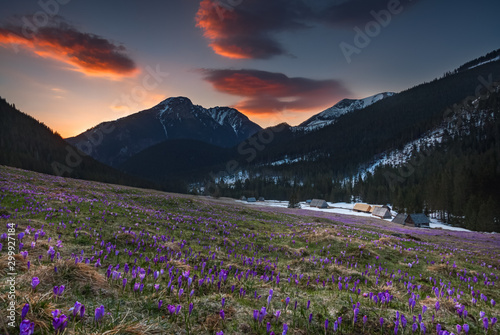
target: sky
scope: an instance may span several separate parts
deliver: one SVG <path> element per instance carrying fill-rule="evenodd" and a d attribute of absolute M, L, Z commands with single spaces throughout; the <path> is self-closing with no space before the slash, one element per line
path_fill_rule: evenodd
<path fill-rule="evenodd" d="M 496 0 L 461 1 L 453 0 L 131 0 L 28 0 L 10 1 L 2 0 L 0 17 L 0 96 L 19 109 L 41 121 L 65 137 L 74 136 L 104 121 L 114 120 L 154 106 L 169 97 L 184 96 L 202 107 L 232 106 L 263 127 L 285 122 L 296 125 L 345 98 L 362 98 L 382 92 L 398 92 L 440 76 L 468 61 L 500 48 L 500 2 Z"/>

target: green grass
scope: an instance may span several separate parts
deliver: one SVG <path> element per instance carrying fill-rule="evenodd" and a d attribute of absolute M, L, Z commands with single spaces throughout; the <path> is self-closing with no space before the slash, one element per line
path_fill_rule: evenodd
<path fill-rule="evenodd" d="M 86 306 L 86 318 L 72 318 L 64 334 L 185 334 L 188 328 L 183 320 L 190 303 L 194 304 L 189 330 L 191 334 L 213 334 L 222 330 L 226 334 L 266 334 L 266 324 L 270 321 L 272 330 L 281 335 L 285 322 L 289 327 L 289 334 L 324 334 L 324 319 L 331 321 L 327 334 L 333 334 L 333 324 L 340 316 L 343 320 L 339 332 L 349 334 L 392 334 L 396 310 L 404 314 L 409 322 L 405 334 L 411 333 L 412 317 L 421 313 L 423 304 L 429 308 L 422 318 L 430 334 L 434 333 L 437 322 L 450 332 L 457 323 L 470 325 L 470 334 L 484 334 L 478 312 L 484 311 L 488 317 L 498 317 L 498 306 L 492 307 L 489 299 L 500 301 L 499 284 L 484 286 L 485 277 L 498 283 L 500 240 L 497 236 L 473 234 L 460 238 L 449 232 L 436 235 L 415 228 L 408 233 L 397 233 L 373 220 L 367 219 L 360 224 L 335 221 L 330 218 L 283 213 L 256 210 L 240 205 L 230 205 L 214 200 L 53 177 L 0 166 L 0 214 L 12 216 L 1 220 L 18 224 L 17 234 L 31 226 L 31 231 L 23 240 L 28 255 L 26 261 L 18 256 L 16 327 L 7 329 L 9 334 L 18 334 L 21 308 L 27 301 L 31 305 L 26 318 L 36 323 L 35 334 L 54 334 L 51 312 L 57 308 L 67 315 L 72 315 L 69 310 L 77 300 Z M 438 313 L 434 311 L 435 298 L 430 277 L 455 289 L 455 294 L 441 298 L 442 307 Z M 141 280 L 123 272 L 125 263 L 152 271 L 143 279 L 144 291 L 134 293 L 133 284 Z M 253 312 L 267 306 L 267 298 L 271 288 L 274 292 L 268 311 L 282 311 L 279 321 L 267 314 L 261 325 L 253 320 Z M 394 300 L 386 304 L 376 303 L 362 294 L 385 292 L 388 289 Z M 122 281 L 105 277 L 109 265 L 116 269 L 128 280 L 126 288 L 122 289 Z M 187 270 L 193 282 L 188 288 L 187 277 L 182 280 L 183 295 L 179 298 L 177 277 Z M 457 316 L 454 299 L 464 305 L 470 315 L 463 321 Z M 2 280 L 0 310 L 6 310 L 8 302 L 6 282 Z M 479 300 L 474 306 L 469 285 L 488 297 L 487 302 Z M 97 324 L 93 319 L 94 309 L 103 305 L 108 314 Z M 64 294 L 56 299 L 51 291 L 54 285 L 66 285 Z M 349 278 L 349 289 L 359 280 L 360 293 L 345 291 L 345 278 Z M 410 312 L 408 300 L 412 293 L 420 295 L 414 310 Z M 361 302 L 358 320 L 353 324 L 353 303 Z M 50 245 L 61 255 L 52 261 L 46 256 Z M 167 308 L 169 304 L 182 307 L 180 314 L 171 316 Z M 33 276 L 40 276 L 41 283 L 34 293 L 30 284 Z M 226 299 L 224 323 L 219 315 L 222 297 Z M 7 260 L 7 244 L 4 239 L 0 259 Z M 34 233 L 42 229 L 46 234 L 38 238 L 33 249 Z M 227 272 L 227 279 L 218 284 L 221 269 Z M 338 291 L 338 276 L 343 278 L 344 290 Z M 153 272 L 161 270 L 165 272 L 154 281 Z M 378 323 L 380 317 L 385 319 L 383 330 Z M 174 274 L 171 286 L 167 287 L 170 280 L 169 270 Z M 498 324 L 488 334 L 498 334 Z M 76 257 L 83 257 L 78 266 L 74 265 Z M 285 312 L 285 302 L 288 296 L 291 302 Z M 365 314 L 369 318 L 365 326 L 361 320 Z M 31 263 L 30 270 L 24 269 L 28 259 Z M 240 298 L 240 288 L 247 292 Z M 153 287 L 154 283 L 160 285 L 157 292 Z M 308 317 L 311 312 L 313 317 L 309 325 Z M 99 257 L 102 266 L 95 266 Z M 158 309 L 160 298 L 164 304 Z M 275 279 L 280 274 L 279 286 Z M 307 300 L 312 305 L 306 310 Z M 336 281 L 332 286 L 332 274 Z"/>

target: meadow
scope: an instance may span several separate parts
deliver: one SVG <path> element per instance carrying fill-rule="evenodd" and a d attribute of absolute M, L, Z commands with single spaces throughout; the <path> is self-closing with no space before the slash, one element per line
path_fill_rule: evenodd
<path fill-rule="evenodd" d="M 0 305 L 0 334 L 333 334 L 498 334 L 499 300 L 500 236 L 496 234 L 408 228 L 381 220 L 292 209 L 246 207 L 230 201 L 161 192 L 52 176 L 0 166 L 0 274 L 1 278 Z"/>

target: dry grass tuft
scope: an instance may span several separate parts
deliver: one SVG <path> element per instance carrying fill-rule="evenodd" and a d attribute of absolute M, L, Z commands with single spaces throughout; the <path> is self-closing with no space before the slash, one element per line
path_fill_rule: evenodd
<path fill-rule="evenodd" d="M 90 287 L 94 294 L 104 294 L 109 293 L 110 287 L 104 276 L 98 272 L 98 269 L 87 264 L 81 263 L 76 263 L 72 260 L 68 260 L 66 261 L 58 261 L 52 266 L 40 266 L 36 268 L 34 272 L 30 273 L 30 278 L 26 279 L 26 282 L 31 282 L 31 277 L 39 277 L 40 281 L 39 289 L 51 290 L 53 286 L 69 283 L 72 289 L 80 289 L 83 287 Z M 57 272 L 55 272 L 54 267 L 57 267 Z"/>
<path fill-rule="evenodd" d="M 288 256 L 286 257 L 300 257 L 309 255 L 305 248 L 298 248 L 300 249 L 293 248 L 287 245 L 284 245 L 281 247 L 283 252 Z"/>
<path fill-rule="evenodd" d="M 27 269 L 27 260 L 25 260 L 21 254 L 16 254 L 13 256 L 15 260 L 15 271 L 18 272 L 25 272 Z M 9 272 L 9 266 L 11 262 L 9 262 L 8 255 L 7 255 L 0 258 L 0 274 L 5 275 Z"/>
<path fill-rule="evenodd" d="M 174 265 L 175 268 L 178 268 L 183 271 L 191 271 L 191 266 L 180 261 L 176 260 L 170 260 L 169 263 L 170 264 Z"/>
<path fill-rule="evenodd" d="M 180 246 L 176 243 L 172 242 L 165 242 L 167 243 L 163 244 L 163 248 L 165 249 L 169 248 L 168 249 L 173 251 L 177 253 L 181 251 L 181 250 Z"/>
<path fill-rule="evenodd" d="M 135 239 L 135 235 L 131 233 L 124 233 L 120 232 L 116 235 L 116 239 L 118 242 L 129 243 L 133 243 Z"/>
<path fill-rule="evenodd" d="M 447 274 L 451 271 L 450 270 L 446 264 L 436 264 L 428 266 L 428 271 L 430 271 L 442 274 Z"/>
<path fill-rule="evenodd" d="M 202 324 L 204 327 L 211 331 L 218 331 L 222 329 L 222 326 L 223 322 L 218 312 L 207 316 Z M 225 317 L 226 321 L 228 321 L 232 319 L 236 313 L 236 310 L 232 307 L 228 307 L 230 308 L 225 309 Z"/>
<path fill-rule="evenodd" d="M 127 324 L 119 324 L 112 329 L 102 332 L 95 332 L 90 334 L 95 335 L 115 335 L 119 334 L 128 335 L 155 335 L 164 334 L 163 330 L 156 328 L 151 325 L 147 325 L 142 323 L 129 323 Z"/>
<path fill-rule="evenodd" d="M 29 247 L 29 249 L 27 249 L 29 256 L 30 259 L 33 264 L 34 260 L 38 260 L 38 257 L 41 256 L 46 258 L 47 256 L 47 250 L 49 249 L 49 245 L 46 241 L 42 240 L 38 240 L 33 248 Z"/>

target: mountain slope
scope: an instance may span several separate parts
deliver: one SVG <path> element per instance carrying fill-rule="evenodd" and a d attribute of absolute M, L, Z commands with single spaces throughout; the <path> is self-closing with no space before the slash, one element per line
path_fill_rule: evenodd
<path fill-rule="evenodd" d="M 199 141 L 186 139 L 176 139 L 174 140 L 168 140 L 150 147 L 131 157 L 120 166 L 120 170 L 127 172 L 131 174 L 158 181 L 171 181 L 180 178 L 187 181 L 197 177 L 199 178 L 211 172 L 208 168 L 214 166 L 221 165 L 216 169 L 224 169 L 222 164 L 229 160 L 237 151 L 233 148 L 223 148 Z"/>
<path fill-rule="evenodd" d="M 386 92 L 378 94 L 362 99 L 344 99 L 333 106 L 320 113 L 313 116 L 296 127 L 297 130 L 312 131 L 333 124 L 341 116 L 367 107 L 381 100 L 394 95 L 396 93 L 389 92 Z"/>
<path fill-rule="evenodd" d="M 91 156 L 102 162 L 115 167 L 119 166 L 132 156 L 156 144 L 173 139 L 192 139 L 222 147 L 232 147 L 260 130 L 261 128 L 235 109 L 227 107 L 217 107 L 206 109 L 198 105 L 193 105 L 189 99 L 184 97 L 168 98 L 152 108 L 114 121 L 103 123 L 75 137 L 66 139 L 68 142 L 78 146 L 92 146 Z M 105 135 L 102 129 L 107 129 Z"/>
<path fill-rule="evenodd" d="M 338 118 L 335 123 L 304 135 L 296 134 L 284 143 L 269 143 L 250 164 L 250 168 L 289 158 L 308 156 L 314 155 L 315 169 L 307 168 L 308 160 L 295 163 L 297 169 L 292 166 L 289 170 L 300 171 L 297 177 L 302 178 L 320 173 L 337 173 L 349 175 L 355 172 L 361 164 L 371 160 L 375 156 L 393 148 L 401 147 L 410 142 L 416 140 L 443 120 L 446 109 L 470 96 L 474 97 L 477 88 L 483 86 L 485 81 L 490 82 L 500 81 L 500 61 L 493 61 L 477 67 L 440 78 L 414 87 L 393 96 L 386 98 L 355 113 L 347 113 Z"/>
<path fill-rule="evenodd" d="M 0 165 L 6 165 L 39 172 L 75 178 L 137 186 L 151 187 L 153 185 L 115 170 L 81 153 L 62 139 L 60 135 L 54 132 L 45 125 L 30 116 L 19 111 L 5 100 L 0 98 Z"/>
<path fill-rule="evenodd" d="M 500 186 L 500 83 L 491 86 L 482 96 L 471 103 L 469 99 L 460 104 L 461 108 L 450 114 L 448 119 L 431 131 L 418 142 L 410 144 L 411 151 L 399 152 L 396 160 L 391 159 L 391 155 L 380 161 L 376 167 L 362 179 L 358 179 L 354 186 L 354 192 L 366 201 L 389 202 L 402 211 L 410 212 L 425 211 L 436 213 L 444 221 L 474 230 L 500 232 L 500 194 L 498 190 Z"/>

